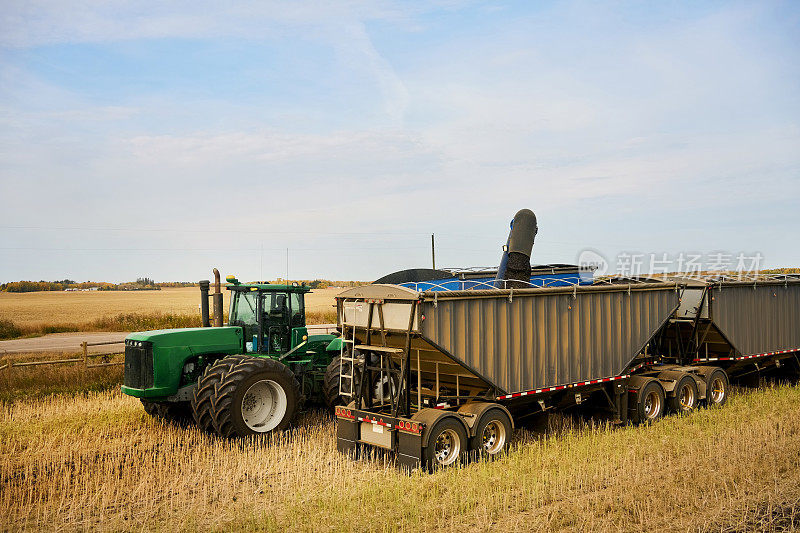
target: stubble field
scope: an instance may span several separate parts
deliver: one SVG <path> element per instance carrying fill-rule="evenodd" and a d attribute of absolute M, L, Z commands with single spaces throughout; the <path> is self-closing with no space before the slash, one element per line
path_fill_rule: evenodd
<path fill-rule="evenodd" d="M 166 327 L 182 327 L 199 325 L 200 319 L 199 305 L 200 293 L 197 287 L 168 288 L 157 291 L 95 291 L 10 293 L 0 292 L 0 322 L 4 323 L 7 335 L 0 331 L 0 339 L 57 332 L 82 331 L 125 331 Z M 307 321 L 312 324 L 335 322 L 335 295 L 344 290 L 339 288 L 314 289 L 306 295 Z M 229 304 L 229 291 L 223 289 L 224 307 L 226 314 Z M 16 327 L 16 332 L 8 331 Z"/>
<path fill-rule="evenodd" d="M 57 322 L 70 323 L 88 322 L 113 315 L 129 313 L 146 313 L 199 314 L 200 293 L 197 287 L 167 288 L 158 291 L 99 291 L 8 293 L 0 292 L 0 319 L 10 319 L 22 325 L 33 325 Z M 307 310 L 317 312 L 333 310 L 335 305 L 334 296 L 344 289 L 330 288 L 317 289 L 306 295 Z M 226 311 L 229 304 L 229 291 L 223 289 L 224 304 Z"/>
<path fill-rule="evenodd" d="M 164 423 L 145 415 L 138 401 L 113 391 L 0 403 L 0 530 L 120 530 L 397 531 L 407 529 L 434 531 L 527 531 L 531 530 L 620 531 L 787 531 L 800 527 L 800 389 L 793 385 L 738 392 L 724 408 L 703 409 L 684 417 L 670 416 L 650 426 L 616 428 L 585 420 L 554 416 L 538 430 L 517 430 L 511 452 L 501 459 L 432 474 L 402 472 L 385 457 L 354 460 L 335 451 L 335 424 L 324 411 L 306 414 L 299 428 L 264 440 L 223 440 L 203 434 L 193 427 Z"/>

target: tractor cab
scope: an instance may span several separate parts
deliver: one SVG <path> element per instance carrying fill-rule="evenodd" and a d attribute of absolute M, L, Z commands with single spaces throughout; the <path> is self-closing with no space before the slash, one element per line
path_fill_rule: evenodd
<path fill-rule="evenodd" d="M 244 332 L 245 348 L 247 352 L 253 352 L 273 356 L 279 356 L 286 353 L 307 339 L 307 330 L 305 326 L 304 294 L 310 291 L 307 287 L 299 285 L 284 285 L 264 283 L 241 283 L 232 276 L 228 276 L 228 288 L 231 292 L 230 308 L 228 325 L 242 327 Z"/>

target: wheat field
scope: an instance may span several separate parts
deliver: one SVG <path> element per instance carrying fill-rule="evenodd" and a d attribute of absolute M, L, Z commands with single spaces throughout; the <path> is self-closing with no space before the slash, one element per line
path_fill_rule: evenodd
<path fill-rule="evenodd" d="M 34 326 L 52 323 L 87 323 L 115 315 L 137 313 L 156 313 L 186 315 L 199 315 L 200 292 L 198 287 L 186 287 L 184 288 L 166 288 L 159 291 L 97 291 L 12 293 L 0 292 L 0 319 L 10 320 L 21 326 Z M 328 288 L 314 290 L 306 295 L 306 307 L 309 312 L 333 311 L 335 304 L 334 296 L 344 289 Z M 229 305 L 229 291 L 223 289 L 225 311 Z"/>
<path fill-rule="evenodd" d="M 0 518 L 2 530 L 120 530 L 397 531 L 407 529 L 438 531 L 616 530 L 724 531 L 791 530 L 800 527 L 800 387 L 779 386 L 737 393 L 724 408 L 704 409 L 683 417 L 671 416 L 650 426 L 617 428 L 558 415 L 551 417 L 547 431 L 517 430 L 511 453 L 501 459 L 432 474 L 404 473 L 386 457 L 354 460 L 335 451 L 335 425 L 325 412 L 308 413 L 299 428 L 268 439 L 230 441 L 209 437 L 191 426 L 185 427 L 148 418 L 137 401 L 113 391 L 0 403 Z"/>

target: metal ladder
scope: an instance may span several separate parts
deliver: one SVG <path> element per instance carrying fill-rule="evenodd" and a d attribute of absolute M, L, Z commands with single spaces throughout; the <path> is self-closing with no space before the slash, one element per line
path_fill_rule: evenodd
<path fill-rule="evenodd" d="M 353 337 L 353 339 L 346 339 L 347 327 L 343 325 L 342 343 L 340 349 L 340 353 L 341 367 L 339 375 L 339 387 L 340 395 L 351 399 L 356 395 L 354 378 L 355 368 L 355 327 L 350 327 Z M 345 368 L 346 363 L 349 363 L 349 373 L 346 373 Z M 345 346 L 348 342 L 351 346 L 348 351 Z M 344 384 L 349 382 L 349 388 L 345 389 Z M 347 390 L 350 392 L 342 392 Z"/>

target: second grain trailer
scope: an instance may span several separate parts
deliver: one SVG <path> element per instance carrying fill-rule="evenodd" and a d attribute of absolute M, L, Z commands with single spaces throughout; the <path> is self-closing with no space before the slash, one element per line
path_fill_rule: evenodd
<path fill-rule="evenodd" d="M 495 455 L 505 450 L 517 419 L 533 413 L 571 406 L 589 400 L 606 404 L 616 422 L 656 420 L 669 411 L 690 411 L 702 403 L 724 405 L 729 393 L 729 378 L 779 367 L 800 370 L 800 277 L 788 275 L 735 280 L 725 278 L 604 281 L 589 286 L 422 292 L 396 285 L 369 285 L 348 290 L 338 296 L 338 323 L 344 337 L 339 388 L 347 405 L 336 407 L 338 448 L 345 453 L 364 446 L 396 451 L 399 462 L 409 467 L 451 466 L 473 454 Z"/>

